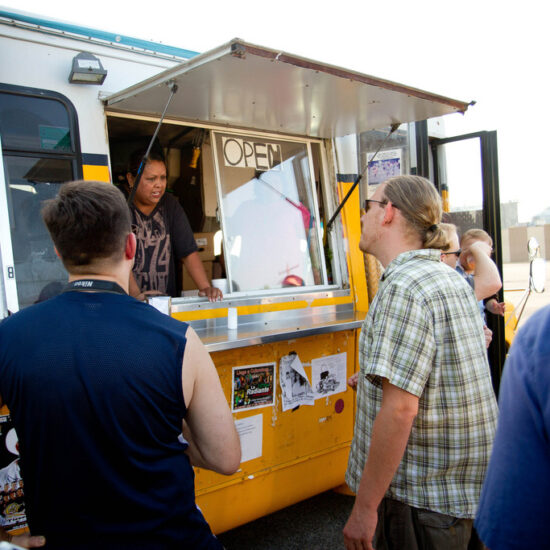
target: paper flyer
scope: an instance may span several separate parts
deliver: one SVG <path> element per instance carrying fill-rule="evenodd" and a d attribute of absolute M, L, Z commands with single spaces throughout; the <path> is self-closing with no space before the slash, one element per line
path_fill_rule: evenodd
<path fill-rule="evenodd" d="M 374 153 L 367 153 L 367 162 L 369 162 L 368 171 L 368 185 L 375 185 L 381 183 L 390 177 L 401 175 L 402 169 L 401 149 L 391 149 L 393 150 L 380 151 L 372 161 Z"/>
<path fill-rule="evenodd" d="M 20 471 L 19 462 L 18 439 L 9 414 L 4 406 L 1 411 L 6 413 L 0 415 L 0 524 L 7 532 L 18 533 L 27 526 L 24 497 L 23 482 Z"/>
<path fill-rule="evenodd" d="M 312 367 L 312 384 L 315 394 L 315 399 L 346 391 L 346 373 L 347 355 L 345 352 L 339 354 L 313 359 L 311 363 Z"/>
<path fill-rule="evenodd" d="M 235 420 L 235 426 L 240 438 L 241 448 L 241 463 L 257 458 L 262 456 L 263 421 L 263 414 L 259 414 L 249 417 Z"/>
<path fill-rule="evenodd" d="M 282 410 L 285 411 L 301 405 L 314 405 L 314 396 L 313 391 L 302 364 L 297 354 L 290 354 L 281 358 L 280 363 L 280 380 L 282 399 Z"/>
<path fill-rule="evenodd" d="M 251 365 L 233 368 L 232 382 L 232 411 L 246 410 L 274 405 L 274 397 L 275 363 L 266 363 L 268 364 Z"/>

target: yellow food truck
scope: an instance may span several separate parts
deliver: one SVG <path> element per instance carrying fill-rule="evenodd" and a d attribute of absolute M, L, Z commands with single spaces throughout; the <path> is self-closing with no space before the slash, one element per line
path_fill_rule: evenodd
<path fill-rule="evenodd" d="M 408 173 L 423 175 L 445 188 L 436 152 L 447 145 L 438 117 L 468 110 L 469 104 L 357 72 L 234 39 L 211 51 L 199 53 L 16 12 L 0 11 L 0 152 L 0 317 L 40 301 L 52 284 L 67 280 L 39 214 L 42 201 L 55 195 L 64 182 L 81 178 L 123 185 L 130 152 L 153 141 L 163 150 L 168 166 L 168 189 L 182 204 L 190 221 L 207 274 L 224 290 L 224 300 L 212 303 L 199 296 L 182 266 L 178 296 L 161 304 L 169 315 L 192 324 L 213 358 L 241 438 L 242 462 L 238 472 L 228 477 L 197 469 L 196 500 L 215 532 L 222 532 L 321 492 L 343 484 L 354 421 L 354 393 L 346 388 L 346 378 L 356 370 L 358 335 L 379 275 L 377 263 L 359 252 L 361 203 L 368 195 L 368 188 L 393 174 Z M 498 224 L 498 187 L 495 136 L 490 132 L 477 135 L 485 152 L 483 193 L 484 225 L 495 238 Z M 9 432 L 8 410 L 1 411 L 0 436 L 4 442 Z M 7 450 L 2 447 L 4 465 L 16 459 L 13 445 Z"/>

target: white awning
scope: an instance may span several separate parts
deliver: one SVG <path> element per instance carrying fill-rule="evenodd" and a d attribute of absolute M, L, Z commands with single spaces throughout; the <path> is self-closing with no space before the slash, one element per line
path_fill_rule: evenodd
<path fill-rule="evenodd" d="M 455 112 L 465 112 L 469 104 L 356 72 L 246 43 L 238 38 L 224 45 L 195 57 L 158 75 L 105 98 L 106 110 L 140 115 L 161 116 L 170 93 L 168 84 L 175 83 L 179 87 L 166 112 L 166 120 L 170 119 L 322 138 L 331 138 L 407 122 L 418 121 Z"/>

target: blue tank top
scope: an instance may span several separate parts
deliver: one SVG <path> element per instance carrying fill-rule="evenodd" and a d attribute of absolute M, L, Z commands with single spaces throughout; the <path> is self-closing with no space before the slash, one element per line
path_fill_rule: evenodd
<path fill-rule="evenodd" d="M 126 295 L 107 293 L 68 292 L 22 311 L 0 323 L 0 394 L 10 409 L 19 439 L 20 460 L 29 523 L 32 533 L 46 536 L 47 548 L 66 549 L 163 549 L 174 548 L 207 549 L 222 548 L 194 503 L 194 472 L 184 451 L 187 445 L 178 439 L 186 412 L 181 376 L 187 326 Z"/>

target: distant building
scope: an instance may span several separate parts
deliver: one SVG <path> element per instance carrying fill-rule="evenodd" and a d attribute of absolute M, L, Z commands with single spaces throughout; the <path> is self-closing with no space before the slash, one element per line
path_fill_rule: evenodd
<path fill-rule="evenodd" d="M 549 207 L 544 210 L 532 218 L 532 225 L 541 225 L 550 224 L 550 207 Z"/>
<path fill-rule="evenodd" d="M 518 202 L 516 201 L 514 202 L 500 203 L 501 223 L 501 228 L 504 229 L 518 225 Z"/>

